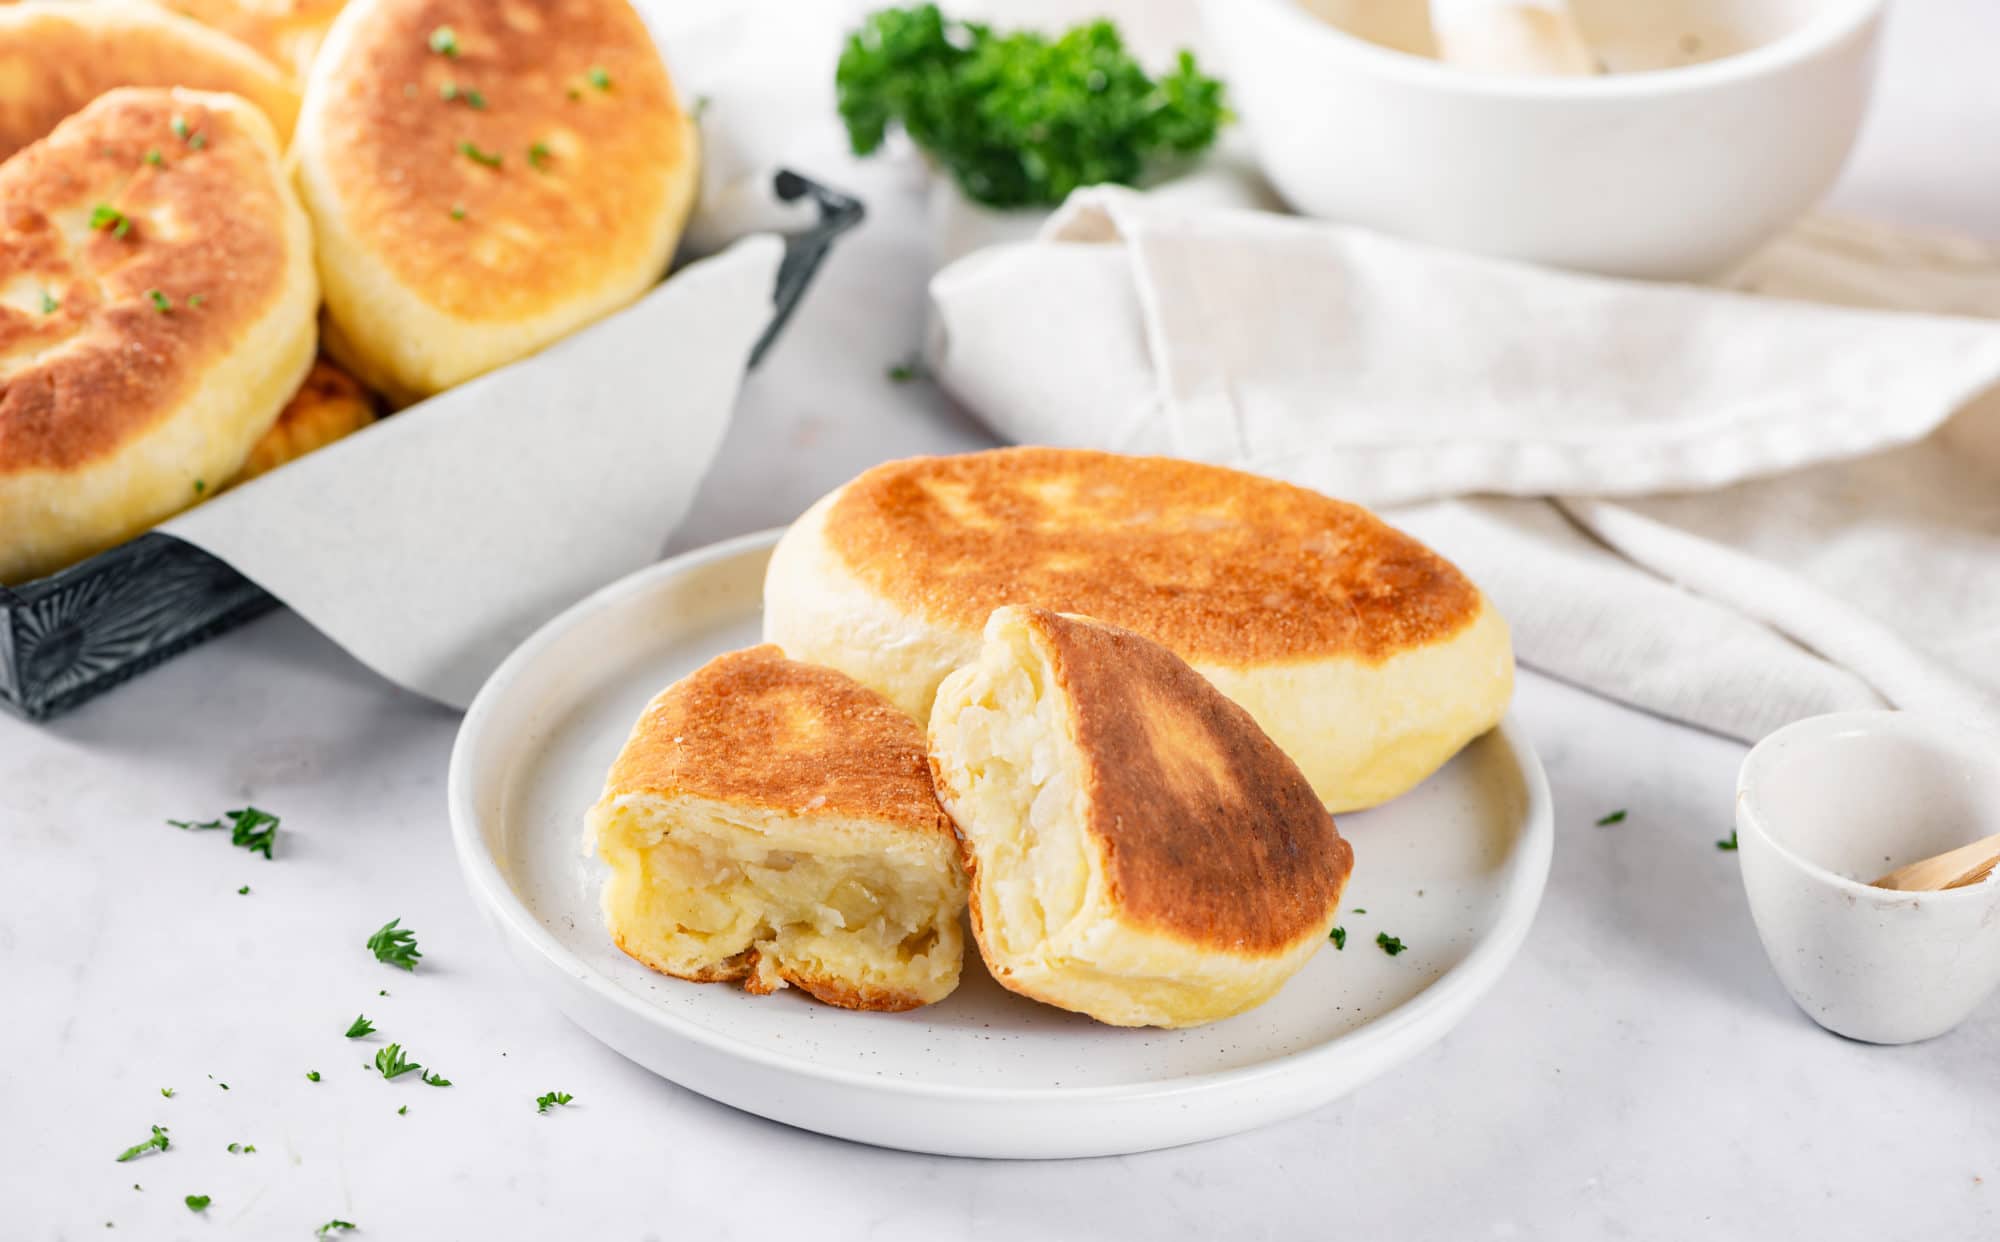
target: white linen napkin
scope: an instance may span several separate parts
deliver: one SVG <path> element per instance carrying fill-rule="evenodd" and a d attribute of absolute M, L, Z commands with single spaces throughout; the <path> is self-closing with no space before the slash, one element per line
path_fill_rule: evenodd
<path fill-rule="evenodd" d="M 1974 401 L 2000 377 L 2000 302 L 2000 250 L 1811 220 L 1715 289 L 1614 281 L 1465 256 L 1333 225 L 1257 212 L 1183 208 L 1112 188 L 1077 194 L 1033 242 L 975 252 L 933 280 L 932 373 L 1006 439 L 1181 455 L 1253 470 L 1376 506 L 1462 564 L 1510 618 L 1523 662 L 1625 701 L 1745 739 L 1814 712 L 1887 703 L 2000 721 L 2000 401 Z"/>

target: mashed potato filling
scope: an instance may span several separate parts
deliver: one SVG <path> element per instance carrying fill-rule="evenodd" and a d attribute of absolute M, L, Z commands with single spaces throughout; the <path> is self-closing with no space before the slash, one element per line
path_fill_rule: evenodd
<path fill-rule="evenodd" d="M 843 988 L 906 994 L 918 1002 L 939 999 L 956 985 L 962 950 L 958 919 L 962 881 L 945 840 L 886 847 L 872 826 L 722 805 L 691 798 L 667 799 L 630 795 L 614 800 L 595 827 L 598 850 L 613 872 L 603 897 L 608 920 L 623 949 L 651 966 L 684 978 L 728 979 L 748 973 L 751 989 L 765 992 L 795 981 L 817 995 Z"/>

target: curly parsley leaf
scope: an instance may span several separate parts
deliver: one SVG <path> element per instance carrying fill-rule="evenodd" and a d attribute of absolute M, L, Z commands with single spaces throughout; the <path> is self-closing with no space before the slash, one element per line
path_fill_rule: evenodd
<path fill-rule="evenodd" d="M 568 1092 L 552 1091 L 538 1097 L 536 1101 L 538 1114 L 546 1114 L 552 1107 L 570 1104 L 574 1097 Z"/>
<path fill-rule="evenodd" d="M 363 1015 L 358 1015 L 345 1033 L 345 1037 L 351 1039 L 364 1037 L 374 1032 L 375 1028 L 371 1021 Z"/>
<path fill-rule="evenodd" d="M 1211 145 L 1228 116 L 1222 83 L 1201 73 L 1191 52 L 1181 51 L 1174 68 L 1155 81 L 1126 50 L 1115 25 L 1103 19 L 1080 25 L 1055 38 L 1028 31 L 998 34 L 984 24 L 946 19 L 935 4 L 877 10 L 849 37 L 836 69 L 837 106 L 856 155 L 877 151 L 897 124 L 976 201 L 999 207 L 1057 204 L 1079 186 L 1103 183 L 1134 184 L 1163 160 L 1194 155 Z"/>
<path fill-rule="evenodd" d="M 1346 935 L 1345 927 L 1337 926 L 1331 929 L 1330 938 L 1337 950 L 1344 950 Z"/>
<path fill-rule="evenodd" d="M 420 1071 L 421 1065 L 407 1059 L 400 1044 L 392 1043 L 377 1051 L 374 1060 L 374 1066 L 382 1074 L 385 1079 L 392 1080 L 406 1073 Z"/>
<path fill-rule="evenodd" d="M 1384 952 L 1392 957 L 1404 951 L 1406 947 L 1399 937 L 1393 937 L 1384 932 L 1378 932 L 1376 943 Z"/>
<path fill-rule="evenodd" d="M 422 1083 L 436 1087 L 449 1087 L 453 1085 L 451 1081 L 436 1073 L 426 1070 L 420 1076 Z"/>
<path fill-rule="evenodd" d="M 281 819 L 277 816 L 251 806 L 226 812 L 222 819 L 207 821 L 165 821 L 171 826 L 190 831 L 218 830 L 225 826 L 222 820 L 227 819 L 233 845 L 261 854 L 269 861 L 272 857 L 272 849 Z"/>
<path fill-rule="evenodd" d="M 164 1151 L 169 1148 L 170 1142 L 166 1128 L 155 1125 L 151 1127 L 151 1137 L 146 1140 L 127 1149 L 116 1158 L 116 1162 L 127 1162 L 154 1150 Z"/>
<path fill-rule="evenodd" d="M 399 927 L 400 917 L 396 917 L 371 935 L 365 945 L 379 961 L 412 972 L 422 954 L 416 946 L 415 934 L 411 930 Z"/>

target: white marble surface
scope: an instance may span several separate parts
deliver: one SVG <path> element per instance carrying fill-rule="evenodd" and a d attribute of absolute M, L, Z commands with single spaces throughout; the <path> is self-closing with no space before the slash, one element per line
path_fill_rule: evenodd
<path fill-rule="evenodd" d="M 1517 705 L 1549 768 L 1560 815 L 1556 862 L 1541 918 L 1511 974 L 1451 1037 L 1394 1074 L 1304 1119 L 1233 1139 L 1130 1158 L 1030 1166 L 927 1158 L 848 1145 L 742 1115 L 654 1078 L 592 1042 L 525 987 L 460 887 L 447 838 L 442 778 L 456 718 L 380 682 L 289 615 L 275 615 L 174 662 L 47 728 L 0 722 L 0 1238 L 302 1238 L 334 1216 L 363 1225 L 362 1238 L 882 1238 L 1994 1238 L 2000 1226 L 2000 1002 L 1940 1041 L 1895 1050 L 1851 1044 L 1822 1033 L 1791 1006 L 1757 948 L 1726 836 L 1739 747 L 1527 675 Z M 908 169 L 853 165 L 837 155 L 831 125 L 799 136 L 801 164 L 868 197 L 872 223 L 838 254 L 788 340 L 750 384 L 725 454 L 677 547 L 786 520 L 824 488 L 884 456 L 983 444 L 981 432 L 925 385 L 890 385 L 883 372 L 916 344 L 925 256 L 917 185 Z M 1878 113 L 1837 202 L 1858 211 L 2000 237 L 2000 91 L 1990 65 L 2000 14 L 1987 0 L 1926 0 L 1897 14 Z M 165 816 L 207 816 L 249 800 L 285 816 L 276 862 L 163 826 Z M 341 1037 L 358 1011 L 456 1082 L 445 1091 L 361 1069 L 379 1043 Z M 426 957 L 414 977 L 372 962 L 361 941 L 392 915 L 417 930 Z M 111 1159 L 156 1123 L 171 1128 L 173 1149 L 122 1165 Z M 553 1087 L 575 1093 L 575 1106 L 537 1117 L 532 1097 Z M 201 1218 L 182 1206 L 190 1192 L 214 1197 Z M 1630 816 L 1614 828 L 1591 822 L 1616 807 Z"/>

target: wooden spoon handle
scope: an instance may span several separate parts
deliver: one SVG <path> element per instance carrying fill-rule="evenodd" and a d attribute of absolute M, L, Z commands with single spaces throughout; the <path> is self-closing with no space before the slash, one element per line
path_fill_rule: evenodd
<path fill-rule="evenodd" d="M 1904 891 L 1932 891 L 1958 887 L 1977 882 L 1991 872 L 2000 860 L 2000 832 L 1990 836 L 1897 869 L 1873 881 L 1872 887 Z"/>

